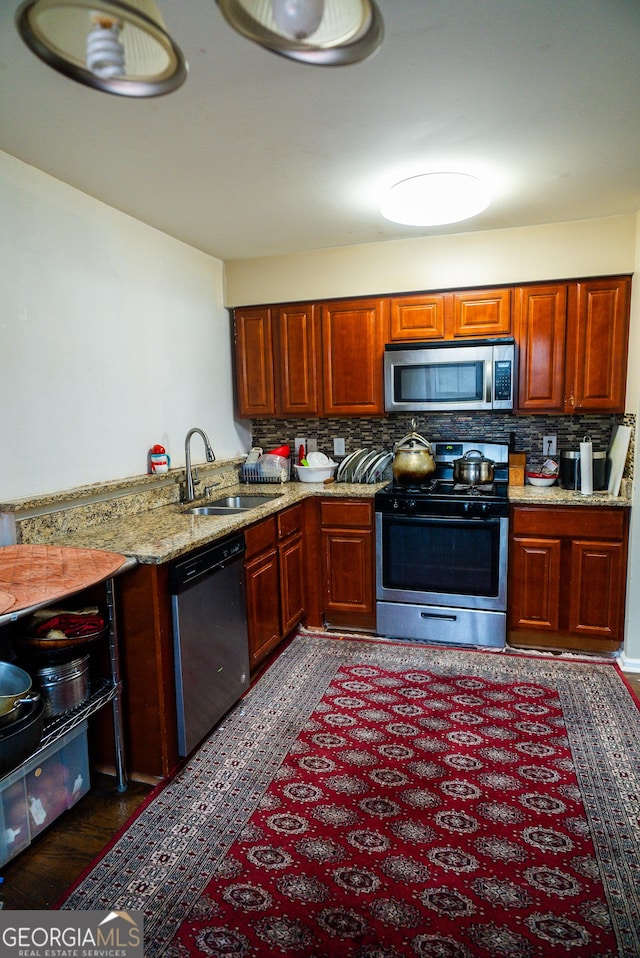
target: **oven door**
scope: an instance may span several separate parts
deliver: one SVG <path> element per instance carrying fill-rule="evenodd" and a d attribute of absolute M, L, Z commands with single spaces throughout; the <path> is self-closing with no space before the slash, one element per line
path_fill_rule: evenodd
<path fill-rule="evenodd" d="M 420 604 L 504 612 L 506 608 L 508 535 L 508 518 L 475 519 L 387 515 L 376 513 L 376 598 L 380 601 Z"/>

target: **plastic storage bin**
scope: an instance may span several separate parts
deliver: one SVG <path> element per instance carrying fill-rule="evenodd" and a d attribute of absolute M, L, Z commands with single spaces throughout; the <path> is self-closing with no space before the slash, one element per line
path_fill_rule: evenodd
<path fill-rule="evenodd" d="M 88 723 L 84 721 L 13 772 L 0 782 L 0 865 L 4 864 L 29 845 L 32 839 L 49 826 L 58 816 L 71 807 L 88 791 L 90 786 L 87 733 Z"/>

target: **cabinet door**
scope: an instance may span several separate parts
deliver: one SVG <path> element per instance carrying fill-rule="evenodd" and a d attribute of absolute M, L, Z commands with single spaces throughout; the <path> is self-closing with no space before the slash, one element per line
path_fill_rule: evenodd
<path fill-rule="evenodd" d="M 627 567 L 622 543 L 587 540 L 574 540 L 571 544 L 571 594 L 569 610 L 569 630 L 574 633 L 598 638 L 603 637 L 623 641 L 621 624 L 624 592 L 623 570 Z"/>
<path fill-rule="evenodd" d="M 235 349 L 238 409 L 240 416 L 249 418 L 264 416 L 274 416 L 276 412 L 275 402 L 272 310 L 269 306 L 247 309 L 235 310 Z"/>
<path fill-rule="evenodd" d="M 279 569 L 277 550 L 274 546 L 245 563 L 249 642 L 250 667 L 253 669 L 281 640 Z"/>
<path fill-rule="evenodd" d="M 560 619 L 560 595 L 561 539 L 555 538 L 514 537 L 511 542 L 510 617 L 510 627 L 516 629 L 530 629 L 553 632 L 558 632 Z"/>
<path fill-rule="evenodd" d="M 624 412 L 625 403 L 629 316 L 630 282 L 628 276 L 609 279 L 578 282 L 575 287 L 575 304 L 572 296 L 571 305 L 571 316 L 573 323 L 575 347 L 575 366 L 573 370 L 573 408 L 577 411 Z"/>
<path fill-rule="evenodd" d="M 325 415 L 375 415 L 384 413 L 383 378 L 383 362 L 384 344 L 388 334 L 388 299 L 329 302 L 322 307 L 323 393 L 323 406 Z"/>
<path fill-rule="evenodd" d="M 281 306 L 277 311 L 275 330 L 276 351 L 277 411 L 280 416 L 316 416 L 320 413 L 319 382 L 320 355 L 319 332 L 315 305 L 305 305 Z"/>
<path fill-rule="evenodd" d="M 518 343 L 519 369 L 518 408 L 526 411 L 562 412 L 564 408 L 565 341 L 567 306 L 567 285 L 520 287 L 516 294 L 516 326 Z"/>
<path fill-rule="evenodd" d="M 511 314 L 511 289 L 494 289 L 465 292 L 456 292 L 452 294 L 453 306 L 453 337 L 496 336 L 510 335 L 512 329 Z"/>
<path fill-rule="evenodd" d="M 322 529 L 322 549 L 324 565 L 325 596 L 324 603 L 325 613 L 363 613 L 374 614 L 373 559 L 373 535 L 371 531 L 344 529 Z"/>
<path fill-rule="evenodd" d="M 278 514 L 277 521 L 278 548 L 280 572 L 281 634 L 285 637 L 304 617 L 306 610 L 305 592 L 304 505 L 299 503 Z"/>
<path fill-rule="evenodd" d="M 304 580 L 304 554 L 303 537 L 299 534 L 288 538 L 279 548 L 281 613 L 282 633 L 285 637 L 302 619 L 305 613 Z"/>
<path fill-rule="evenodd" d="M 443 339 L 445 335 L 445 314 L 446 294 L 425 294 L 417 296 L 395 297 L 390 300 L 390 337 L 392 341 L 414 341 L 436 339 Z"/>

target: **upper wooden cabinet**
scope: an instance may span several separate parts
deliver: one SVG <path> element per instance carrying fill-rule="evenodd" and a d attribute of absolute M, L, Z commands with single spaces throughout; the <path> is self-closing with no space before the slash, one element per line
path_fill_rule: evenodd
<path fill-rule="evenodd" d="M 320 336 L 318 308 L 312 304 L 295 304 L 277 309 L 274 325 L 276 400 L 277 415 L 285 417 L 316 416 L 321 412 L 320 349 Z"/>
<path fill-rule="evenodd" d="M 519 408 L 534 411 L 562 413 L 564 409 L 564 380 L 567 307 L 567 285 L 523 287 L 517 290 L 516 303 L 516 333 L 519 350 Z"/>
<path fill-rule="evenodd" d="M 319 329 L 317 308 L 312 304 L 297 304 L 289 306 L 268 306 L 235 310 L 235 349 L 238 407 L 240 415 L 245 417 L 318 415 L 320 411 L 319 342 Z"/>
<path fill-rule="evenodd" d="M 389 303 L 387 299 L 364 299 L 349 301 L 259 307 L 235 310 L 235 338 L 238 411 L 243 417 L 299 417 L 325 415 L 378 415 L 384 412 L 383 383 L 383 352 L 389 333 Z"/>
<path fill-rule="evenodd" d="M 239 415 L 246 417 L 275 416 L 276 412 L 274 372 L 273 310 L 270 306 L 235 310 L 235 328 L 236 389 Z"/>
<path fill-rule="evenodd" d="M 344 301 L 327 303 L 322 306 L 322 361 L 323 383 L 323 412 L 329 416 L 352 415 L 375 415 L 384 413 L 383 376 L 383 363 L 384 347 L 389 331 L 389 304 L 387 299 L 379 299 Z"/>
<path fill-rule="evenodd" d="M 497 289 L 447 292 L 395 297 L 390 298 L 391 324 L 391 341 L 407 341 L 504 336 L 510 335 L 512 331 L 512 289 Z"/>
<path fill-rule="evenodd" d="M 515 318 L 516 336 L 519 348 L 519 411 L 554 413 L 624 413 L 630 297 L 630 276 L 549 285 L 532 285 L 517 289 Z"/>
<path fill-rule="evenodd" d="M 452 337 L 478 337 L 508 336 L 512 332 L 511 311 L 511 302 L 512 290 L 507 288 L 466 292 L 456 292 L 452 294 L 453 304 Z"/>
<path fill-rule="evenodd" d="M 446 294 L 438 293 L 413 296 L 393 297 L 390 301 L 390 341 L 414 341 L 436 339 L 443 339 L 445 335 L 445 300 Z"/>
<path fill-rule="evenodd" d="M 567 392 L 565 405 L 568 411 L 591 412 L 624 412 L 626 385 L 630 295 L 630 277 L 619 277 L 610 279 L 580 281 L 570 288 L 570 302 L 569 317 L 574 319 L 568 328 L 569 357 L 574 356 L 574 367 L 569 369 L 568 379 L 573 388 Z"/>
<path fill-rule="evenodd" d="M 239 412 L 243 417 L 368 416 L 384 414 L 383 377 L 384 344 L 388 341 L 409 342 L 514 336 L 518 347 L 518 401 L 514 412 L 555 414 L 624 412 L 626 379 L 631 277 L 617 277 L 528 284 L 519 287 L 429 293 L 304 304 L 277 305 L 237 309 L 235 315 L 237 392 Z"/>

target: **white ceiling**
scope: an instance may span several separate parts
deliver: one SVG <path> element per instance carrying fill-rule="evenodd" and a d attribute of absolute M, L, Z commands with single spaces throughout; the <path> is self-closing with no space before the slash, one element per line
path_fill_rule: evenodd
<path fill-rule="evenodd" d="M 158 0 L 168 29 L 189 60 L 189 76 L 181 89 L 164 97 L 136 100 L 91 90 L 50 70 L 23 45 L 12 23 L 19 0 L 2 0 L 0 12 L 0 149 L 185 242 L 225 260 L 437 234 L 540 224 L 635 212 L 640 208 L 640 2 L 636 0 L 379 0 L 386 36 L 377 54 L 358 65 L 334 68 L 305 66 L 274 55 L 233 33 L 212 0 Z M 376 194 L 397 179 L 438 169 L 458 169 L 488 178 L 495 198 L 486 212 L 455 226 L 425 229 L 390 224 L 378 212 Z"/>

